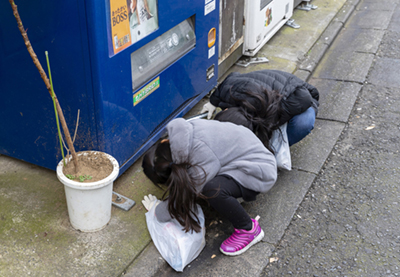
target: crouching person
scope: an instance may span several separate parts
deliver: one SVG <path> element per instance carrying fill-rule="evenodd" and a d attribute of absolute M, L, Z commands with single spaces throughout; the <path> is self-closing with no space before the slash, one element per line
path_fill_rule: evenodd
<path fill-rule="evenodd" d="M 255 117 L 250 120 L 255 123 L 263 129 L 255 128 L 254 130 L 262 141 L 266 144 L 271 137 L 272 132 L 287 122 L 287 133 L 290 146 L 300 141 L 310 133 L 313 129 L 319 105 L 319 92 L 315 87 L 290 73 L 276 70 L 261 70 L 243 74 L 236 72 L 229 74 L 226 78 L 217 88 L 210 97 L 210 102 L 204 105 L 201 113 L 208 111 L 208 119 L 210 119 L 216 108 L 219 107 L 223 110 L 234 107 L 238 107 L 243 112 L 247 113 L 246 118 Z"/>
<path fill-rule="evenodd" d="M 227 255 L 233 256 L 241 254 L 262 239 L 264 234 L 257 220 L 251 218 L 236 198 L 242 198 L 246 201 L 253 201 L 259 193 L 265 193 L 275 184 L 277 177 L 277 170 L 275 157 L 251 131 L 247 128 L 227 122 L 212 121 L 201 119 L 189 121 L 179 118 L 170 122 L 167 126 L 168 138 L 153 146 L 144 156 L 142 165 L 145 175 L 156 185 L 160 184 L 166 186 L 166 198 L 156 208 L 157 221 L 166 222 L 174 217 L 180 223 L 185 231 L 200 231 L 200 226 L 196 214 L 196 198 L 206 199 L 214 209 L 231 222 L 234 228 L 234 233 L 221 244 L 220 251 Z"/>

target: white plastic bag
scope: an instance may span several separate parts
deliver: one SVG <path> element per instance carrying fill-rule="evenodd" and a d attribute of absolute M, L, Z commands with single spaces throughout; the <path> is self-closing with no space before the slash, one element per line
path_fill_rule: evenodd
<path fill-rule="evenodd" d="M 288 139 L 287 132 L 287 122 L 279 127 L 280 130 L 275 130 L 272 135 L 271 142 L 272 148 L 273 148 L 275 152 L 275 156 L 278 168 L 287 170 L 291 171 L 291 158 Z"/>
<path fill-rule="evenodd" d="M 197 233 L 193 231 L 185 233 L 186 232 L 182 230 L 183 228 L 177 220 L 173 219 L 170 221 L 162 223 L 157 221 L 155 214 L 155 209 L 157 205 L 153 205 L 151 209 L 146 214 L 146 220 L 148 229 L 152 239 L 156 247 L 162 256 L 174 270 L 182 272 L 185 267 L 198 256 L 205 246 L 205 221 L 204 214 L 200 206 L 197 204 L 198 211 L 197 215 L 200 221 L 201 232 Z"/>

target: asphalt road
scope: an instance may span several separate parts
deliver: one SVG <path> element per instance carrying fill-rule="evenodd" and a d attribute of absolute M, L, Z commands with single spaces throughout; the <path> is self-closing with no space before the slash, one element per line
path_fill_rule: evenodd
<path fill-rule="evenodd" d="M 352 92 L 356 91 L 356 100 L 340 137 L 296 213 L 285 233 L 270 258 L 270 262 L 264 270 L 261 276 L 400 276 L 400 190 L 399 186 L 400 164 L 399 148 L 400 134 L 400 46 L 400 1 L 379 1 L 364 0 L 359 6 L 333 44 L 312 76 L 310 83 L 323 85 L 328 90 L 327 82 L 339 82 L 348 86 L 353 85 Z M 340 105 L 346 105 L 346 101 L 341 101 Z"/>

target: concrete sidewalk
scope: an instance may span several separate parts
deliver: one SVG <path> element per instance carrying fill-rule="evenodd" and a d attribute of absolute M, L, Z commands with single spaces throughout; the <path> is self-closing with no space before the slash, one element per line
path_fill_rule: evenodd
<path fill-rule="evenodd" d="M 70 225 L 68 217 L 63 185 L 57 180 L 55 172 L 0 155 L 0 276 L 137 276 L 172 275 L 177 274 L 165 263 L 152 243 L 148 233 L 144 215 L 146 211 L 141 204 L 144 195 L 151 193 L 159 197 L 163 193 L 145 178 L 138 161 L 114 182 L 114 191 L 133 199 L 137 204 L 128 212 L 112 207 L 112 220 L 105 229 L 95 233 L 82 233 L 74 230 Z M 219 251 L 219 244 L 233 232 L 229 224 L 206 210 L 207 220 L 206 248 L 200 255 L 184 272 L 185 276 L 197 275 L 202 276 L 252 276 L 260 274 L 295 213 L 304 196 L 326 160 L 343 128 L 348 109 L 342 112 L 343 119 L 325 120 L 330 110 L 323 107 L 335 106 L 336 99 L 322 94 L 321 109 L 313 133 L 301 142 L 291 148 L 293 169 L 289 172 L 281 172 L 277 184 L 269 193 L 259 196 L 256 202 L 243 204 L 253 218 L 258 213 L 261 217 L 260 224 L 267 233 L 263 241 L 242 255 L 234 258 L 224 256 Z M 302 79 L 307 80 L 340 30 L 357 5 L 358 0 L 312 0 L 319 9 L 310 11 L 295 10 L 293 18 L 302 28 L 295 29 L 285 26 L 259 51 L 258 56 L 267 56 L 269 63 L 253 65 L 246 68 L 235 66 L 229 71 L 247 72 L 262 69 L 277 69 L 293 73 Z M 189 114 L 196 114 L 207 99 L 203 99 Z"/>

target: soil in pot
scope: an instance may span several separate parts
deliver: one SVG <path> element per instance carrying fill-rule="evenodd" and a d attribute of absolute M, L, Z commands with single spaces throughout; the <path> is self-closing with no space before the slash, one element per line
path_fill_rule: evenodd
<path fill-rule="evenodd" d="M 100 152 L 87 151 L 83 151 L 78 153 L 79 172 L 75 172 L 74 164 L 71 160 L 67 162 L 66 166 L 63 167 L 63 172 L 66 177 L 77 182 L 93 182 L 101 180 L 105 178 L 111 174 L 113 170 L 113 166 L 111 162 L 104 153 Z"/>

